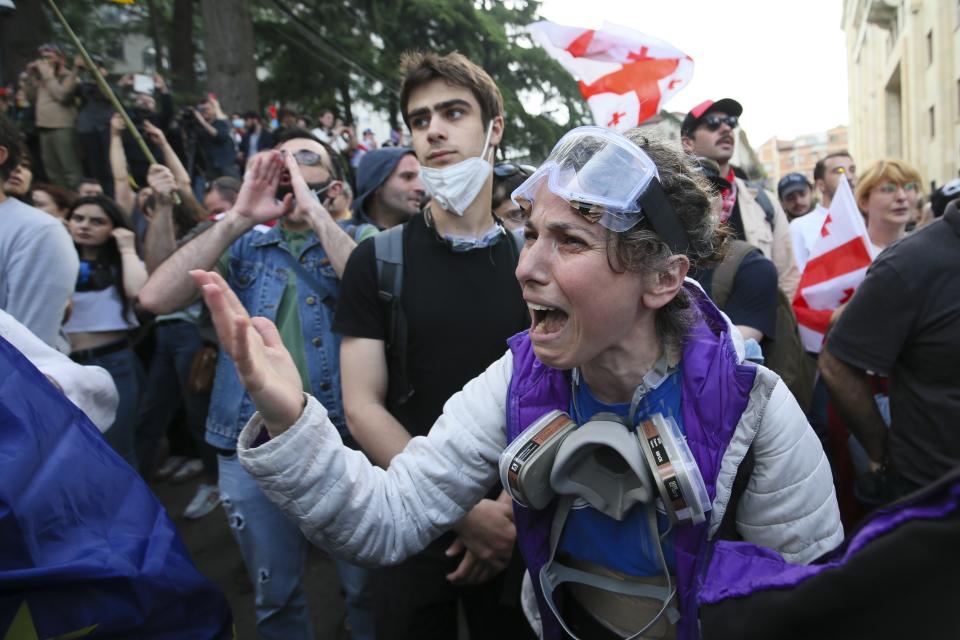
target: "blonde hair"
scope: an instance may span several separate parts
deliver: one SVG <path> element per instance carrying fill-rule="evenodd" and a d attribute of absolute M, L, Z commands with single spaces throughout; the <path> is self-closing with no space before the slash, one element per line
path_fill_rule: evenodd
<path fill-rule="evenodd" d="M 904 161 L 888 158 L 879 160 L 870 165 L 863 174 L 859 177 L 854 194 L 857 205 L 862 208 L 861 203 L 867 200 L 872 189 L 884 183 L 892 182 L 899 185 L 903 185 L 912 182 L 916 182 L 918 186 L 918 192 L 922 191 L 922 180 L 918 171 Z"/>

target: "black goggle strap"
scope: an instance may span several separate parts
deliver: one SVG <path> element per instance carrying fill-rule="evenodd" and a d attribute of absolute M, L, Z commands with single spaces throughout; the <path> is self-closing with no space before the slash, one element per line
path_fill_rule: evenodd
<path fill-rule="evenodd" d="M 658 556 L 667 583 L 665 587 L 640 582 L 632 582 L 598 575 L 563 565 L 555 560 L 556 551 L 563 528 L 576 497 L 571 495 L 563 495 L 559 498 L 551 528 L 550 539 L 550 554 L 547 561 L 540 570 L 539 581 L 545 601 L 565 632 L 575 640 L 580 640 L 576 634 L 568 627 L 554 601 L 554 593 L 563 583 L 572 582 L 584 584 L 609 592 L 657 600 L 664 603 L 658 613 L 642 628 L 625 640 L 635 640 L 648 631 L 665 614 L 672 624 L 676 624 L 680 617 L 679 611 L 671 604 L 676 593 L 676 587 L 672 582 L 663 551 L 657 521 L 657 511 L 652 504 L 647 505 L 647 524 L 658 551 Z"/>
<path fill-rule="evenodd" d="M 667 199 L 659 180 L 653 178 L 644 192 L 637 201 L 644 215 L 649 221 L 655 232 L 669 247 L 674 254 L 685 254 L 689 247 L 689 238 L 679 218 L 674 209 Z"/>

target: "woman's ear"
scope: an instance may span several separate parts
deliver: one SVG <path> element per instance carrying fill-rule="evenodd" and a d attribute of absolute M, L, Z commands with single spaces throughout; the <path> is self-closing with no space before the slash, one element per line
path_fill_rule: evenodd
<path fill-rule="evenodd" d="M 648 273 L 646 290 L 642 296 L 642 303 L 649 309 L 659 309 L 665 306 L 676 297 L 682 287 L 684 279 L 688 273 L 690 265 L 689 258 L 685 255 L 680 254 L 669 257 L 665 270 Z"/>

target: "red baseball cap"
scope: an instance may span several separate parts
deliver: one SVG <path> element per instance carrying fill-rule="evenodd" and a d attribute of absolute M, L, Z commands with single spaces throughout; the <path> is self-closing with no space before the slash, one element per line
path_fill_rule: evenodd
<path fill-rule="evenodd" d="M 713 111 L 721 111 L 727 114 L 739 117 L 742 113 L 743 109 L 741 104 L 735 100 L 730 98 L 724 98 L 717 101 L 707 100 L 695 106 L 685 117 L 681 126 L 681 134 L 687 136 L 695 130 L 704 116 Z"/>

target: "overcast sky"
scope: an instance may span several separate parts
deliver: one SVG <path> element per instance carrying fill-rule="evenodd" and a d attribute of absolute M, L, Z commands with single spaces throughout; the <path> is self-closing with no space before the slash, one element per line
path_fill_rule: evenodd
<path fill-rule="evenodd" d="M 693 57 L 695 64 L 692 82 L 666 105 L 667 110 L 684 112 L 706 99 L 735 98 L 744 106 L 741 123 L 755 148 L 774 135 L 788 139 L 802 134 L 817 133 L 848 121 L 847 78 L 845 36 L 841 28 L 842 0 L 806 0 L 802 3 L 765 0 L 726 0 L 710 2 L 703 0 L 543 0 L 540 13 L 546 19 L 571 26 L 600 29 L 604 21 L 620 24 L 664 40 Z"/>

